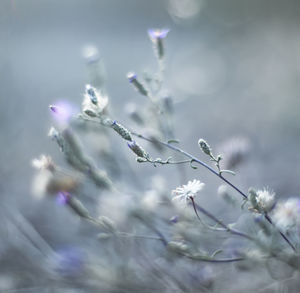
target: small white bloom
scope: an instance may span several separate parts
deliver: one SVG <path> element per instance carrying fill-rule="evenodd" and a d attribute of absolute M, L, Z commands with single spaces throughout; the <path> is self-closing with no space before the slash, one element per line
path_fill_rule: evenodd
<path fill-rule="evenodd" d="M 32 160 L 32 166 L 37 169 L 40 170 L 50 170 L 50 171 L 54 170 L 54 163 L 51 157 L 49 156 L 44 155 L 40 155 L 40 158 L 38 159 L 36 158 Z"/>
<path fill-rule="evenodd" d="M 279 227 L 285 230 L 292 228 L 292 227 L 300 224 L 300 199 L 298 198 L 291 198 L 286 201 L 287 202 L 278 203 L 274 211 L 274 220 Z"/>
<path fill-rule="evenodd" d="M 188 181 L 188 183 L 179 187 L 172 191 L 172 193 L 174 196 L 173 200 L 187 203 L 190 199 L 195 197 L 203 188 L 205 184 L 200 182 L 200 181 L 195 179 L 192 181 Z"/>
<path fill-rule="evenodd" d="M 86 92 L 85 90 L 84 98 L 82 104 L 82 112 L 89 116 L 94 117 L 99 117 L 107 106 L 108 104 L 108 97 L 104 95 L 99 93 L 95 88 L 89 85 L 86 85 Z"/>
<path fill-rule="evenodd" d="M 256 198 L 257 204 L 260 210 L 264 212 L 268 212 L 274 207 L 275 201 L 275 193 L 266 189 L 262 190 L 258 190 L 257 192 L 257 196 Z"/>

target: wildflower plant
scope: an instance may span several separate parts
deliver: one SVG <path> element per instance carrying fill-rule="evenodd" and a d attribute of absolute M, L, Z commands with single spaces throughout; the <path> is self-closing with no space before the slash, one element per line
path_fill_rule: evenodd
<path fill-rule="evenodd" d="M 142 284 L 149 272 L 158 271 L 162 280 L 166 280 L 175 291 L 192 292 L 200 288 L 207 292 L 214 281 L 214 274 L 201 279 L 195 284 L 189 283 L 186 278 L 179 278 L 170 274 L 167 263 L 186 261 L 187 273 L 192 275 L 193 269 L 189 260 L 198 262 L 209 271 L 207 264 L 211 265 L 236 263 L 251 264 L 256 263 L 267 271 L 273 271 L 267 265 L 268 261 L 276 259 L 296 272 L 300 270 L 299 251 L 300 210 L 299 197 L 281 201 L 269 188 L 257 189 L 251 188 L 246 193 L 231 181 L 234 171 L 225 168 L 235 168 L 248 149 L 248 145 L 244 142 L 237 148 L 230 147 L 230 158 L 224 157 L 225 167 L 223 169 L 223 155 L 214 153 L 214 149 L 202 138 L 198 139 L 199 153 L 193 155 L 181 148 L 180 143 L 175 137 L 175 131 L 173 123 L 173 100 L 164 87 L 164 72 L 166 57 L 165 44 L 169 29 L 149 29 L 148 34 L 152 43 L 158 66 L 157 72 L 141 75 L 131 71 L 127 75 L 128 82 L 145 100 L 145 106 L 138 108 L 130 106 L 130 115 L 136 125 L 129 128 L 120 121 L 115 119 L 108 107 L 111 98 L 104 87 L 105 83 L 100 74 L 90 77 L 91 83 L 84 88 L 80 113 L 73 113 L 73 109 L 64 103 L 52 104 L 49 108 L 55 119 L 56 125 L 50 128 L 49 136 L 58 146 L 68 165 L 67 168 L 59 166 L 46 154 L 32 161 L 33 167 L 37 169 L 37 177 L 33 183 L 33 189 L 40 194 L 55 196 L 58 203 L 68 207 L 76 215 L 100 230 L 94 239 L 109 250 L 113 245 L 118 246 L 124 238 L 131 241 L 137 241 L 137 252 L 131 255 L 133 265 L 128 267 L 128 282 L 136 281 L 132 286 L 139 289 L 139 279 Z M 94 128 L 102 134 L 100 144 L 112 144 L 111 136 L 116 133 L 121 140 L 136 157 L 136 164 L 149 164 L 155 167 L 162 165 L 176 165 L 179 175 L 186 168 L 191 168 L 196 179 L 184 181 L 175 185 L 173 191 L 167 189 L 161 180 L 152 185 L 152 189 L 140 194 L 143 187 L 137 190 L 119 185 L 114 175 L 115 166 L 105 170 L 102 164 L 88 153 L 78 133 Z M 197 176 L 197 167 L 203 167 L 223 183 L 218 189 L 220 197 L 216 197 L 219 202 L 223 199 L 248 217 L 253 226 L 251 231 L 244 230 L 234 223 L 227 223 L 212 211 L 208 210 L 202 196 L 206 194 L 205 184 Z M 111 214 L 97 214 L 93 208 L 91 212 L 86 205 L 88 201 L 83 195 L 84 184 L 93 184 L 99 195 L 102 205 L 112 207 L 106 210 Z M 125 157 L 110 146 L 105 152 L 105 156 L 109 161 L 120 162 L 126 166 L 126 172 L 132 172 L 138 184 L 139 173 L 132 170 L 132 156 Z M 243 244 L 230 251 L 220 239 L 220 235 L 241 239 Z M 159 158 L 152 155 L 152 146 L 164 156 L 166 149 L 174 153 L 171 157 Z M 119 257 L 118 262 L 127 263 L 120 245 L 114 252 Z M 99 61 L 98 54 L 92 58 L 89 54 L 86 66 L 93 66 Z M 95 280 L 99 277 L 105 278 L 105 272 L 89 267 L 93 272 Z M 146 271 L 141 279 L 135 277 L 139 267 Z M 165 265 L 157 265 L 153 260 L 159 257 Z M 162 244 L 158 253 L 155 248 L 154 241 Z M 209 245 L 204 245 L 203 238 L 212 243 L 213 251 Z M 125 197 L 129 207 L 123 209 Z M 117 265 L 110 270 L 118 270 Z M 113 284 L 115 280 L 106 279 Z M 130 223 L 124 226 L 121 222 Z M 241 202 L 236 195 L 240 196 Z"/>

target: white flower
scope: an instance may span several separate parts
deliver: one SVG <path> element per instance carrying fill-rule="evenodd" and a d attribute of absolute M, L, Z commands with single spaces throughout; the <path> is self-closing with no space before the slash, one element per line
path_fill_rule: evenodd
<path fill-rule="evenodd" d="M 292 228 L 292 227 L 300 224 L 300 199 L 298 198 L 291 198 L 286 201 L 287 202 L 278 203 L 274 211 L 274 220 L 279 227 L 285 230 Z"/>
<path fill-rule="evenodd" d="M 262 190 L 258 190 L 256 199 L 257 203 L 259 209 L 264 212 L 268 212 L 274 207 L 275 203 L 275 193 L 266 189 Z"/>
<path fill-rule="evenodd" d="M 100 94 L 95 88 L 89 85 L 86 85 L 86 90 L 84 96 L 84 98 L 82 104 L 82 112 L 89 116 L 94 117 L 99 117 L 102 113 L 106 107 L 108 103 L 108 97 Z"/>
<path fill-rule="evenodd" d="M 38 159 L 36 158 L 32 160 L 32 166 L 37 169 L 40 170 L 50 170 L 50 171 L 54 170 L 54 163 L 51 157 L 49 156 L 44 155 L 40 155 L 40 158 Z"/>
<path fill-rule="evenodd" d="M 172 194 L 175 195 L 173 199 L 173 200 L 187 203 L 190 199 L 195 197 L 203 188 L 205 184 L 200 182 L 200 181 L 195 179 L 192 181 L 188 181 L 188 183 L 179 187 L 172 191 Z"/>

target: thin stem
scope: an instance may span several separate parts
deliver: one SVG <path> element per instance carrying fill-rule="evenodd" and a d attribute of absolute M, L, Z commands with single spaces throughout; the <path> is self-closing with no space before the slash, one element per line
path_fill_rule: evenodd
<path fill-rule="evenodd" d="M 122 237 L 128 237 L 140 239 L 146 239 L 157 240 L 161 241 L 164 240 L 160 237 L 150 236 L 143 235 L 139 235 L 123 232 L 119 232 L 118 231 L 117 236 Z"/>
<path fill-rule="evenodd" d="M 177 147 L 167 143 L 156 140 L 155 142 L 160 144 L 181 154 L 191 159 L 192 161 L 197 163 L 209 170 L 210 172 L 214 174 L 234 189 L 244 197 L 244 199 L 248 199 L 248 196 L 236 186 L 228 180 L 225 178 L 223 176 L 208 165 L 194 156 L 187 152 Z M 286 242 L 293 250 L 294 251 L 296 251 L 295 247 L 283 232 L 278 229 L 273 222 L 268 214 L 266 212 L 265 217 L 270 224 L 277 229 L 281 236 Z M 152 139 L 146 137 L 140 134 L 134 132 L 130 132 L 134 135 L 140 138 L 153 143 Z"/>
<path fill-rule="evenodd" d="M 296 248 L 295 247 L 283 232 L 277 227 L 275 225 L 269 215 L 267 213 L 264 215 L 266 220 L 277 229 L 280 234 L 283 238 L 290 246 L 293 250 L 295 252 L 296 252 Z"/>
<path fill-rule="evenodd" d="M 170 144 L 159 141 L 156 140 L 156 142 L 168 148 L 180 153 L 189 158 L 194 162 L 195 162 L 201 165 L 217 176 L 229 185 L 239 193 L 246 199 L 248 198 L 247 195 L 220 174 L 208 165 L 194 156 L 183 150 L 177 147 Z M 152 139 L 146 137 L 140 134 L 134 132 L 130 132 L 134 135 L 140 138 L 150 142 L 153 142 Z"/>
<path fill-rule="evenodd" d="M 235 229 L 231 228 L 227 225 L 217 218 L 212 214 L 202 207 L 196 204 L 193 199 L 193 201 L 192 202 L 194 206 L 194 209 L 199 211 L 204 214 L 222 227 L 227 231 L 231 233 L 232 234 L 237 235 L 241 237 L 245 238 L 251 241 L 257 242 L 257 240 L 251 236 L 245 233 L 239 231 Z"/>
<path fill-rule="evenodd" d="M 242 257 L 235 258 L 217 259 L 202 257 L 204 256 L 200 256 L 194 255 L 196 256 L 191 255 L 183 254 L 182 255 L 193 260 L 198 260 L 206 262 L 215 263 L 229 263 L 233 262 L 242 261 L 246 259 Z"/>

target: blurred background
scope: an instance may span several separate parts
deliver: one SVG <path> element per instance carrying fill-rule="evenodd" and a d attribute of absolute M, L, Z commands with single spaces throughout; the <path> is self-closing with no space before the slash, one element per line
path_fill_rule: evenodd
<path fill-rule="evenodd" d="M 232 180 L 245 191 L 251 186 L 259 188 L 269 186 L 281 198 L 299 195 L 300 157 L 299 153 L 300 135 L 299 103 L 300 81 L 300 2 L 296 0 L 228 0 L 224 1 L 212 0 L 87 0 L 83 1 L 59 0 L 0 0 L 0 174 L 0 292 L 16 292 L 11 290 L 22 287 L 27 292 L 98 292 L 98 284 L 81 282 L 82 274 L 76 280 L 76 284 L 67 281 L 51 291 L 47 286 L 54 277 L 47 271 L 52 265 L 47 256 L 46 264 L 38 261 L 48 250 L 67 251 L 68 259 L 62 261 L 64 266 L 80 267 L 83 254 L 100 249 L 91 237 L 97 232 L 49 200 L 39 201 L 32 197 L 31 182 L 35 172 L 31 166 L 31 160 L 43 153 L 49 154 L 59 163 L 64 164 L 63 157 L 55 144 L 46 136 L 53 121 L 47 106 L 59 100 L 66 100 L 80 108 L 85 85 L 88 80 L 83 52 L 88 45 L 97 47 L 106 72 L 106 88 L 114 117 L 126 125 L 133 125 L 124 110 L 129 102 L 141 107 L 146 100 L 133 90 L 126 77 L 127 72 L 132 70 L 140 74 L 145 70 L 154 71 L 157 66 L 147 32 L 149 28 L 169 28 L 170 32 L 166 40 L 166 61 L 165 86 L 174 100 L 174 117 L 175 137 L 181 141 L 181 147 L 205 160 L 197 145 L 198 138 L 203 137 L 215 150 L 231 138 L 238 137 L 245 139 L 249 145 L 247 161 L 236 169 L 237 175 Z M 131 180 L 135 185 L 138 176 L 140 183 L 134 187 L 142 193 L 153 187 L 153 175 L 160 174 L 166 181 L 166 189 L 171 190 L 183 183 L 174 166 L 155 167 L 136 163 L 124 142 L 116 137 L 113 150 L 120 150 L 129 160 L 131 169 L 136 171 L 135 175 L 129 174 L 117 177 L 116 183 L 120 189 Z M 186 179 L 199 179 L 207 184 L 206 206 L 218 213 L 224 213 L 223 204 L 216 205 L 215 195 L 220 182 L 203 169 L 194 170 L 186 168 Z M 103 292 L 130 292 L 117 286 L 113 289 L 102 287 Z M 95 149 L 89 145 L 90 141 L 87 137 L 83 142 L 92 156 Z M 237 214 L 228 215 L 225 211 L 224 218 L 233 220 Z M 94 200 L 90 198 L 86 204 L 93 208 Z M 228 280 L 229 276 L 220 274 L 220 280 Z M 246 286 L 241 280 L 238 289 Z M 35 241 L 25 235 L 35 235 Z M 107 208 L 105 216 L 111 216 Z M 77 272 L 71 272 L 72 279 Z"/>

